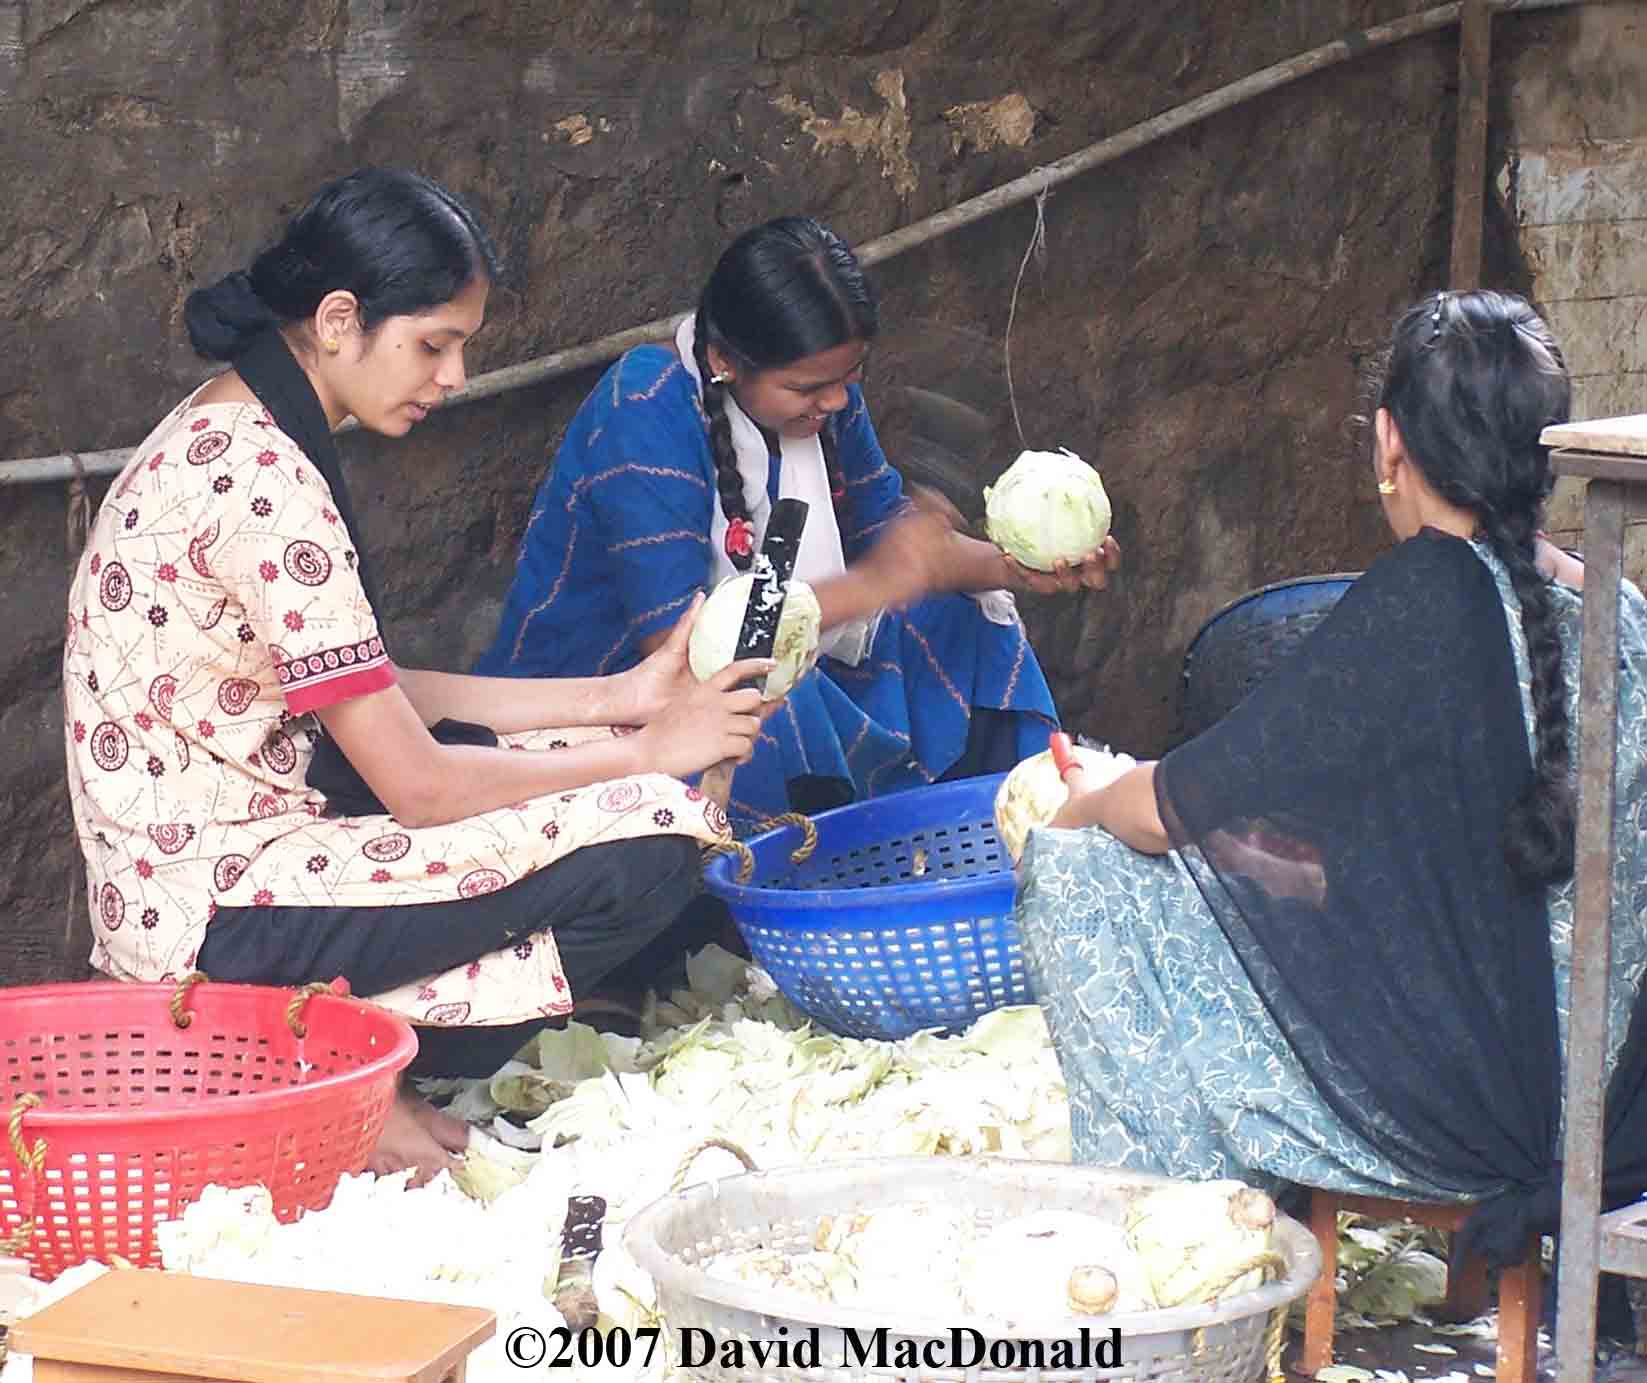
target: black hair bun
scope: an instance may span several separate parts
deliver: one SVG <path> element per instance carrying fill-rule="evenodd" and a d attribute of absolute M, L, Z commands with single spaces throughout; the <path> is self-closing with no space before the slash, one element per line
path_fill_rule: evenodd
<path fill-rule="evenodd" d="M 210 286 L 194 291 L 186 300 L 184 311 L 185 323 L 192 345 L 198 354 L 209 360 L 233 361 L 264 331 L 278 323 L 277 316 L 257 293 L 247 272 L 238 269 Z"/>

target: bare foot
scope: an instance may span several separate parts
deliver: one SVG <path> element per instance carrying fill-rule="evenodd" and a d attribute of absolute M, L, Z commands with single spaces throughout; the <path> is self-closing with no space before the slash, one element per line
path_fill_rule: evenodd
<path fill-rule="evenodd" d="M 410 1185 L 423 1185 L 441 1171 L 453 1169 L 457 1164 L 457 1156 L 467 1144 L 468 1126 L 454 1117 L 437 1110 L 422 1098 L 403 1090 L 396 1097 L 381 1135 L 368 1161 L 367 1169 L 378 1176 L 413 1169 Z"/>
<path fill-rule="evenodd" d="M 411 1102 L 414 1117 L 442 1148 L 452 1153 L 460 1155 L 465 1152 L 469 1144 L 471 1129 L 469 1124 L 461 1119 L 437 1108 L 427 1100 L 408 1094 L 404 1097 Z"/>

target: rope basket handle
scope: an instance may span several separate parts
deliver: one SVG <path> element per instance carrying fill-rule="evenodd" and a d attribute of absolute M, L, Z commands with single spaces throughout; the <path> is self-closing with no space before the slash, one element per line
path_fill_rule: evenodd
<path fill-rule="evenodd" d="M 761 824 L 761 831 L 771 830 L 786 826 L 796 826 L 803 832 L 803 842 L 790 854 L 791 862 L 797 864 L 802 863 L 814 853 L 818 840 L 816 826 L 809 816 L 798 812 L 787 812 L 765 820 Z"/>
<path fill-rule="evenodd" d="M 1286 1383 L 1281 1362 L 1288 1311 L 1284 1305 L 1273 1310 L 1266 1332 L 1265 1348 L 1266 1383 Z"/>
<path fill-rule="evenodd" d="M 36 1094 L 29 1092 L 18 1096 L 14 1102 L 9 1116 L 7 1130 L 14 1158 L 19 1171 L 31 1178 L 30 1213 L 11 1234 L 0 1239 L 0 1254 L 7 1256 L 19 1255 L 28 1247 L 35 1225 L 34 1202 L 38 1192 L 38 1180 L 48 1152 L 45 1138 L 37 1138 L 32 1148 L 25 1144 L 22 1134 L 23 1118 L 28 1111 L 41 1106 L 44 1101 Z"/>
<path fill-rule="evenodd" d="M 733 1141 L 717 1137 L 709 1137 L 694 1145 L 682 1158 L 670 1183 L 671 1193 L 680 1190 L 692 1165 L 701 1154 L 712 1149 L 719 1149 L 730 1153 L 737 1158 L 747 1172 L 755 1172 L 759 1170 L 752 1157 Z"/>
<path fill-rule="evenodd" d="M 762 832 L 792 825 L 800 828 L 803 834 L 803 841 L 790 855 L 791 864 L 801 864 L 813 854 L 817 846 L 817 829 L 810 817 L 799 812 L 790 812 L 762 820 L 757 828 Z M 747 884 L 752 876 L 755 862 L 753 852 L 741 841 L 735 839 L 727 843 L 710 845 L 705 852 L 707 858 L 723 854 L 735 854 L 741 861 L 734 881 L 741 885 Z"/>
<path fill-rule="evenodd" d="M 318 995 L 350 996 L 349 982 L 341 976 L 329 982 L 314 981 L 299 988 L 286 1008 L 285 1019 L 293 1034 L 300 1039 L 306 1037 L 308 1029 L 300 1016 L 310 999 Z"/>
<path fill-rule="evenodd" d="M 1266 1249 L 1235 1265 L 1220 1276 L 1210 1290 L 1202 1288 L 1199 1294 L 1204 1302 L 1216 1302 L 1224 1290 L 1254 1270 L 1260 1270 L 1264 1281 L 1273 1273 L 1279 1274 L 1287 1268 L 1287 1259 L 1272 1249 Z M 1271 1313 L 1265 1336 L 1266 1382 L 1276 1383 L 1280 1376 L 1280 1357 L 1284 1332 L 1286 1308 L 1282 1307 Z M 1200 1357 L 1205 1351 L 1205 1327 L 1199 1327 L 1192 1333 L 1191 1356 Z M 1173 1301 L 1159 1301 L 1163 1308 L 1183 1305 L 1184 1299 Z"/>
<path fill-rule="evenodd" d="M 179 980 L 169 1003 L 169 1010 L 174 1024 L 180 1029 L 185 1029 L 193 1023 L 194 1015 L 186 1009 L 186 1004 L 191 988 L 198 984 L 208 982 L 209 977 L 201 971 L 193 971 Z"/>
<path fill-rule="evenodd" d="M 301 1039 L 307 1036 L 307 1026 L 302 1020 L 301 1015 L 310 998 L 322 994 L 349 995 L 349 987 L 346 979 L 339 977 L 329 982 L 316 981 L 300 987 L 288 1004 L 285 1013 L 285 1021 L 295 1036 Z M 178 1028 L 185 1029 L 192 1023 L 194 1016 L 186 1007 L 189 992 L 196 985 L 210 981 L 209 977 L 201 971 L 194 971 L 180 979 L 168 1005 L 173 1021 Z"/>

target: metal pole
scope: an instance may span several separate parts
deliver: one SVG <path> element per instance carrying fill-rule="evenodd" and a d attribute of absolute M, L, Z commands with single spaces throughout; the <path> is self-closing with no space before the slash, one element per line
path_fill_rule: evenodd
<path fill-rule="evenodd" d="M 1621 580 L 1626 486 L 1619 481 L 1591 478 L 1586 495 L 1584 547 L 1585 571 L 1580 675 L 1578 820 L 1576 830 L 1574 931 L 1570 985 L 1556 1345 L 1557 1383 L 1593 1383 L 1599 1261 L 1604 1119 L 1602 1076 L 1608 1032 L 1607 997 L 1610 952 L 1619 591 Z"/>
<path fill-rule="evenodd" d="M 1449 286 L 1459 290 L 1480 288 L 1485 191 L 1490 72 L 1492 10 L 1488 0 L 1462 0 L 1452 236 L 1449 275 Z"/>

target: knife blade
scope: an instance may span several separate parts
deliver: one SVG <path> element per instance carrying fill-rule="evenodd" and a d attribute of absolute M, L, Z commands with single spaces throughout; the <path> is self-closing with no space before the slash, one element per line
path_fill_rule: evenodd
<path fill-rule="evenodd" d="M 785 497 L 774 504 L 768 522 L 762 546 L 753 564 L 754 578 L 740 630 L 734 659 L 770 657 L 775 647 L 778 626 L 792 576 L 809 507 L 806 501 Z"/>
<path fill-rule="evenodd" d="M 807 502 L 796 498 L 782 498 L 773 505 L 761 547 L 752 566 L 754 576 L 734 652 L 734 660 L 771 657 L 809 509 Z M 728 801 L 734 764 L 728 760 L 705 769 L 699 789 L 724 809 Z"/>

